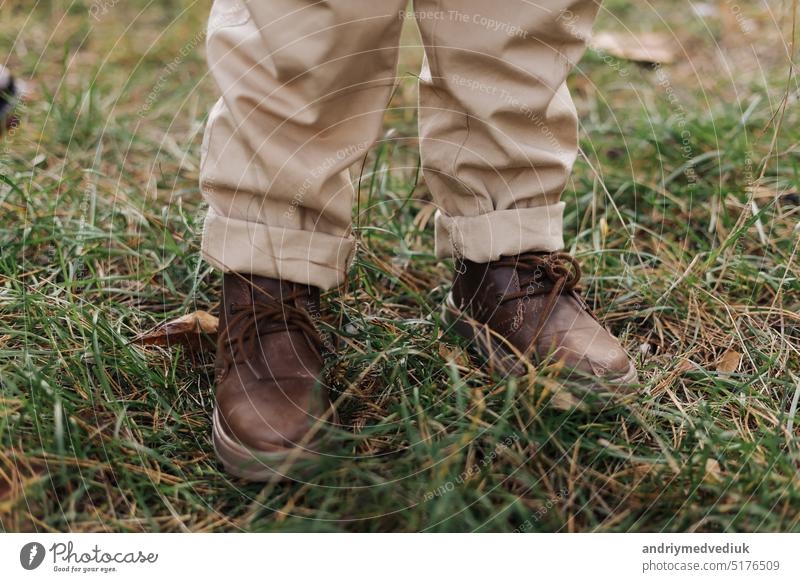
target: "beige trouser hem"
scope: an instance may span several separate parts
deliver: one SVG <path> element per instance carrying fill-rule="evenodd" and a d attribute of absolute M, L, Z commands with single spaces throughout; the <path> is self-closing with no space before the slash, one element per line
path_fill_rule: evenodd
<path fill-rule="evenodd" d="M 293 229 L 271 226 L 219 216 L 211 208 L 205 220 L 202 248 L 202 255 L 212 266 L 225 272 L 246 273 L 304 283 L 324 289 L 332 288 L 343 283 L 355 246 L 354 238 L 333 236 L 318 231 Z"/>
<path fill-rule="evenodd" d="M 502 256 L 511 256 L 530 251 L 541 251 L 550 252 L 563 249 L 564 245 L 562 227 L 565 204 L 560 202 L 550 206 L 513 210 L 497 211 L 473 217 L 450 217 L 437 210 L 435 217 L 435 249 L 437 258 L 457 257 L 481 263 L 497 260 Z"/>
<path fill-rule="evenodd" d="M 350 0 L 337 2 L 214 0 L 208 26 L 207 51 L 210 71 L 222 95 L 209 115 L 200 170 L 201 190 L 210 207 L 202 247 L 204 257 L 217 268 L 285 279 L 327 289 L 343 282 L 354 251 L 351 222 L 354 191 L 349 169 L 365 156 L 381 133 L 383 113 L 396 83 L 401 30 L 409 0 Z M 424 179 L 436 208 L 436 255 L 441 258 L 455 256 L 482 262 L 529 251 L 553 251 L 563 248 L 561 196 L 578 153 L 578 118 L 565 80 L 582 55 L 601 0 L 414 0 L 414 11 L 426 56 L 419 83 L 419 139 Z"/>

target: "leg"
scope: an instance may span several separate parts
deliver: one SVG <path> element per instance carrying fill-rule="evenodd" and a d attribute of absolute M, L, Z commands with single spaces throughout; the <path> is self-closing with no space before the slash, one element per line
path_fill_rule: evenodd
<path fill-rule="evenodd" d="M 420 0 L 422 4 L 441 11 L 440 18 L 420 20 L 429 66 L 423 73 L 420 89 L 420 127 L 425 175 L 439 209 L 436 218 L 437 254 L 441 257 L 456 255 L 458 268 L 445 316 L 457 332 L 469 338 L 504 373 L 526 373 L 529 360 L 552 358 L 590 379 L 595 387 L 602 378 L 615 390 L 636 380 L 636 372 L 616 339 L 595 319 L 575 289 L 581 274 L 577 261 L 559 251 L 563 247 L 561 194 L 577 154 L 577 116 L 566 85 L 567 75 L 582 54 L 599 6 L 599 0 L 514 0 L 490 3 L 479 0 Z"/>
<path fill-rule="evenodd" d="M 251 480 L 264 480 L 288 468 L 294 459 L 313 458 L 321 426 L 333 414 L 326 390 L 320 381 L 325 343 L 314 326 L 319 307 L 319 289 L 341 284 L 354 246 L 349 232 L 353 193 L 347 168 L 367 151 L 379 132 L 383 111 L 393 87 L 404 0 L 381 2 L 363 0 L 329 3 L 300 0 L 215 0 L 209 24 L 208 53 L 210 69 L 223 94 L 210 115 L 201 170 L 201 188 L 209 204 L 202 249 L 206 259 L 224 271 L 217 358 L 218 377 L 212 435 L 216 453 L 230 473 Z"/>
<path fill-rule="evenodd" d="M 554 251 L 563 248 L 562 227 L 563 203 L 559 200 L 577 153 L 577 116 L 565 82 L 568 73 L 581 56 L 600 2 L 593 0 L 516 0 L 488 3 L 481 0 L 421 0 L 418 5 L 441 11 L 440 18 L 420 20 L 429 66 L 423 72 L 420 87 L 420 130 L 425 177 L 439 208 L 436 218 L 436 252 L 442 259 L 456 253 L 469 260 L 484 262 L 529 251 Z"/>
<path fill-rule="evenodd" d="M 378 134 L 385 105 L 394 85 L 401 20 L 398 13 L 406 4 L 400 0 L 378 2 L 363 0 L 329 3 L 294 0 L 247 2 L 240 0 L 215 0 L 209 22 L 207 46 L 210 70 L 223 95 L 211 112 L 204 140 L 201 187 L 209 206 L 202 246 L 204 257 L 213 265 L 227 272 L 241 272 L 327 288 L 341 283 L 354 246 L 350 233 L 353 192 L 347 169 L 371 146 Z"/>

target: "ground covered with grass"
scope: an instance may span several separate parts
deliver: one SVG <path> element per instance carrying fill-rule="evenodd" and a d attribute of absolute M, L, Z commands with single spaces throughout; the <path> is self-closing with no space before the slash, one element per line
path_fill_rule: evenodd
<path fill-rule="evenodd" d="M 583 262 L 588 300 L 637 361 L 642 382 L 638 400 L 588 409 L 579 390 L 546 366 L 521 379 L 498 378 L 481 370 L 465 345 L 443 327 L 439 313 L 453 266 L 436 261 L 432 251 L 432 202 L 419 174 L 414 105 L 420 52 L 413 27 L 406 32 L 398 89 L 386 117 L 386 133 L 354 175 L 360 194 L 355 219 L 360 248 L 346 287 L 327 296 L 326 326 L 340 331 L 341 348 L 327 371 L 343 419 L 331 452 L 306 482 L 250 484 L 228 479 L 214 459 L 209 434 L 213 400 L 212 353 L 137 344 L 132 338 L 159 323 L 199 309 L 214 311 L 220 279 L 197 255 L 204 208 L 197 186 L 200 144 L 205 117 L 216 92 L 203 61 L 203 29 L 209 1 L 1 3 L 0 58 L 29 84 L 18 127 L 0 142 L 0 529 L 9 531 L 800 531 L 800 271 L 798 253 L 800 107 L 792 60 L 796 2 L 659 2 L 657 8 L 627 0 L 607 1 L 597 31 L 665 35 L 676 49 L 673 63 L 645 67 L 600 49 L 590 50 L 570 81 L 581 116 L 581 155 L 565 195 L 569 250 Z"/>

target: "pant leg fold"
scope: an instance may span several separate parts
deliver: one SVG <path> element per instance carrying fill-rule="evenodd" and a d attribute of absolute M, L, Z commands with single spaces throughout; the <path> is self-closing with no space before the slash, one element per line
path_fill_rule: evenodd
<path fill-rule="evenodd" d="M 552 205 L 530 208 L 495 211 L 476 216 L 449 216 L 438 210 L 435 216 L 436 254 L 438 258 L 458 257 L 481 263 L 496 260 L 501 256 L 510 256 L 531 251 L 555 251 L 563 249 L 564 245 L 562 228 L 565 204 L 561 202 Z"/>

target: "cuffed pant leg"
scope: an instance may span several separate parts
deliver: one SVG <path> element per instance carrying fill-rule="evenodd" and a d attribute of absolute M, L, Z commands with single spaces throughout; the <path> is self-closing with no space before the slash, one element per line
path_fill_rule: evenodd
<path fill-rule="evenodd" d="M 225 271 L 240 271 L 328 288 L 343 282 L 354 246 L 350 230 L 353 194 L 348 168 L 368 151 L 379 133 L 383 112 L 395 82 L 398 46 L 405 0 L 354 0 L 332 3 L 310 2 L 306 0 L 271 0 L 267 1 L 215 0 L 208 25 L 207 50 L 210 71 L 223 95 L 211 112 L 204 139 L 200 186 L 209 207 L 202 243 L 202 255 L 214 266 Z"/>
<path fill-rule="evenodd" d="M 483 0 L 417 0 L 419 11 L 440 11 L 436 18 L 419 19 L 427 56 L 420 83 L 420 136 L 425 177 L 438 207 L 436 222 L 436 253 L 443 258 L 455 254 L 481 262 L 530 251 L 551 251 L 563 248 L 561 195 L 577 155 L 577 116 L 565 82 L 567 76 L 584 51 L 600 2 L 595 0 L 512 0 L 488 3 Z"/>
<path fill-rule="evenodd" d="M 251 273 L 311 285 L 324 289 L 328 289 L 340 285 L 354 249 L 353 238 L 327 234 L 320 231 L 278 227 L 218 215 L 212 207 L 208 212 L 205 220 L 202 252 L 207 261 L 213 266 L 226 272 Z"/>

